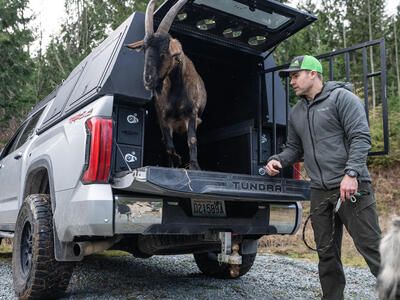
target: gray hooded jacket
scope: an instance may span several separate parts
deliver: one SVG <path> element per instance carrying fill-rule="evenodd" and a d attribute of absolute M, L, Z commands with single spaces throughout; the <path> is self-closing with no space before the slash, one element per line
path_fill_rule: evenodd
<path fill-rule="evenodd" d="M 370 176 L 366 164 L 367 156 L 371 146 L 371 141 L 369 129 L 364 107 L 360 100 L 344 83 L 334 82 L 326 82 L 320 94 L 310 103 L 305 99 L 300 99 L 290 112 L 288 124 L 288 137 L 285 149 L 280 153 L 269 158 L 279 160 L 283 167 L 293 164 L 304 156 L 305 167 L 311 180 L 311 187 L 325 190 L 339 187 L 345 173 L 349 169 L 355 170 L 359 175 L 359 180 L 370 182 Z"/>

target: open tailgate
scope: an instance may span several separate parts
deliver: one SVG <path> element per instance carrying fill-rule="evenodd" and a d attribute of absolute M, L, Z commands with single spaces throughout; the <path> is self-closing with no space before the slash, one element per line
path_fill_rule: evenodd
<path fill-rule="evenodd" d="M 263 201 L 272 202 L 284 202 L 303 201 L 309 199 L 309 183 L 305 181 L 281 178 L 275 178 L 237 174 L 203 171 L 147 166 L 135 170 L 122 176 L 114 178 L 113 188 L 126 191 L 154 195 L 176 197 L 218 199 Z"/>

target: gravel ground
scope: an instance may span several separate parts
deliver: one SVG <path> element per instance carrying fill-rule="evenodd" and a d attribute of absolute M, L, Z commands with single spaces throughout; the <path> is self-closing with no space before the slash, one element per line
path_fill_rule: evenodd
<path fill-rule="evenodd" d="M 169 256 L 157 256 L 147 259 L 138 259 L 128 256 L 111 257 L 105 256 L 96 256 L 88 257 L 84 262 L 77 265 L 68 288 L 68 299 L 165 299 L 263 299 L 267 300 L 278 299 L 320 299 L 320 290 L 316 263 L 279 256 L 266 254 L 259 254 L 253 267 L 245 276 L 235 280 L 220 280 L 208 278 L 202 275 L 198 269 L 191 255 Z M 345 269 L 347 280 L 345 299 L 376 300 L 374 289 L 375 279 L 366 268 L 355 268 L 347 267 Z M 11 261 L 10 255 L 2 255 L 0 259 L 0 299 L 15 299 L 12 288 Z"/>

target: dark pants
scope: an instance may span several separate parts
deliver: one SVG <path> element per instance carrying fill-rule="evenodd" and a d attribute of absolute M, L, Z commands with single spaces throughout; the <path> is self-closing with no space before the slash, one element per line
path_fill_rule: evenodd
<path fill-rule="evenodd" d="M 311 211 L 313 214 L 311 218 L 315 241 L 318 249 L 319 263 L 319 275 L 324 299 L 338 300 L 343 299 L 343 293 L 346 283 L 341 260 L 341 248 L 344 225 L 352 238 L 357 249 L 364 258 L 368 265 L 373 275 L 377 276 L 379 271 L 380 263 L 379 244 L 381 236 L 381 231 L 379 226 L 375 200 L 373 191 L 370 183 L 360 183 L 358 190 L 366 193 L 367 195 L 357 197 L 357 201 L 353 203 L 348 200 L 343 203 L 335 217 L 335 227 L 334 234 L 332 237 L 332 218 L 333 208 L 340 195 L 339 189 L 336 189 L 328 191 L 315 189 L 311 189 Z M 321 202 L 329 198 L 329 204 L 320 206 Z M 333 241 L 329 247 L 327 247 L 331 240 L 333 236 Z M 319 206 L 318 210 L 314 212 L 314 209 Z"/>

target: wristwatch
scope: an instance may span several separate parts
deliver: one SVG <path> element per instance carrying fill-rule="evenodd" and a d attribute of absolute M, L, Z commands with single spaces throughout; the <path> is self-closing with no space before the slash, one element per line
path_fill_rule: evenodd
<path fill-rule="evenodd" d="M 354 170 L 350 169 L 349 169 L 344 173 L 350 177 L 354 178 L 358 177 L 358 172 Z"/>

